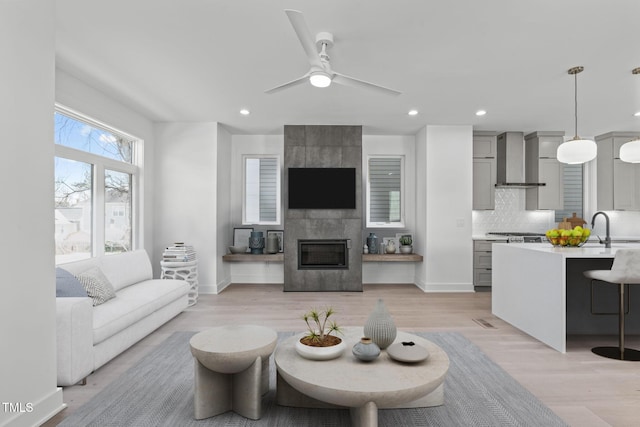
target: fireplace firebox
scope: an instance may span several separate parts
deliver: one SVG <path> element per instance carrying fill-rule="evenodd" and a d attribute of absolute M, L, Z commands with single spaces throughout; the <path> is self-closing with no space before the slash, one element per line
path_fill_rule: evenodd
<path fill-rule="evenodd" d="M 318 240 L 298 240 L 298 270 L 331 269 L 349 269 L 349 257 L 348 253 L 349 245 L 349 240 L 323 239 Z"/>

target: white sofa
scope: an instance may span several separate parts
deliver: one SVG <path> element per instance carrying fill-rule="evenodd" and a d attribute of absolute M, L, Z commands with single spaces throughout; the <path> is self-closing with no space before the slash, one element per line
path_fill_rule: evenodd
<path fill-rule="evenodd" d="M 116 297 L 94 307 L 91 297 L 56 297 L 57 317 L 57 386 L 73 385 L 83 380 L 92 372 L 112 359 L 185 309 L 188 305 L 189 284 L 182 280 L 153 279 L 151 263 L 145 250 L 138 250 L 130 252 L 109 255 L 58 265 L 75 276 L 97 265 L 116 290 Z"/>

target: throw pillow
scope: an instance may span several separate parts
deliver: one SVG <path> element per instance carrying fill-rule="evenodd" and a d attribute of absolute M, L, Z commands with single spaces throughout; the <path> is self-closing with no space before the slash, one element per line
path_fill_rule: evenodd
<path fill-rule="evenodd" d="M 58 267 L 56 270 L 56 297 L 87 297 L 88 295 L 86 291 L 78 279 L 69 272 L 68 271 Z"/>
<path fill-rule="evenodd" d="M 92 298 L 94 306 L 100 305 L 116 296 L 113 286 L 98 267 L 93 267 L 81 273 L 76 276 L 87 292 L 88 296 Z"/>

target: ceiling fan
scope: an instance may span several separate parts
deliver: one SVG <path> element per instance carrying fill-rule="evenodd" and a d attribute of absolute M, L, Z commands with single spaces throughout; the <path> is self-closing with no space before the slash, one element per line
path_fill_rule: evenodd
<path fill-rule="evenodd" d="M 315 42 L 310 32 L 303 16 L 302 12 L 288 9 L 285 11 L 301 43 L 311 67 L 307 73 L 300 77 L 294 80 L 265 91 L 265 93 L 269 94 L 304 83 L 308 79 L 313 86 L 318 87 L 327 87 L 333 82 L 343 85 L 371 89 L 383 93 L 391 95 L 399 95 L 401 92 L 342 74 L 332 70 L 327 49 L 333 46 L 333 34 L 326 32 L 321 32 L 316 35 Z"/>

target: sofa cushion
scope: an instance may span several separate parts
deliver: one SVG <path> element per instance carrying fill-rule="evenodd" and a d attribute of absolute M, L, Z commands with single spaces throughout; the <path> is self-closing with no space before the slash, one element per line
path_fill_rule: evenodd
<path fill-rule="evenodd" d="M 117 297 L 93 309 L 93 324 L 94 328 L 93 337 L 94 346 L 114 335 L 159 309 L 187 294 L 190 288 L 189 284 L 185 281 L 179 280 L 169 280 L 151 279 L 117 291 Z"/>
<path fill-rule="evenodd" d="M 81 284 L 76 277 L 66 270 L 58 267 L 56 270 L 56 297 L 87 297 L 88 295 L 82 284 Z"/>
<path fill-rule="evenodd" d="M 105 275 L 110 281 L 116 291 L 139 282 L 152 279 L 152 267 L 148 255 L 145 250 L 134 250 L 134 251 L 115 254 L 110 254 L 100 257 L 100 266 Z"/>
<path fill-rule="evenodd" d="M 92 298 L 94 307 L 100 305 L 111 299 L 116 297 L 115 291 L 112 285 L 102 272 L 99 267 L 92 267 L 76 276 L 87 292 L 88 296 Z"/>

